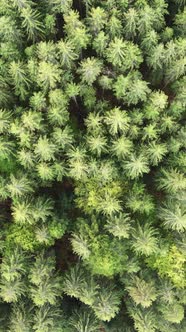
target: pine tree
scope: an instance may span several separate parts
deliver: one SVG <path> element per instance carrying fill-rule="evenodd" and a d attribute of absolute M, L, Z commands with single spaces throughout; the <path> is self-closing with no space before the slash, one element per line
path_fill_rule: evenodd
<path fill-rule="evenodd" d="M 26 332 L 31 331 L 31 324 L 32 322 L 31 317 L 31 313 L 29 309 L 22 303 L 18 303 L 18 305 L 15 305 L 13 306 L 10 318 L 9 327 L 8 331 L 11 332 Z"/>
<path fill-rule="evenodd" d="M 185 177 L 183 173 L 176 169 L 170 168 L 167 169 L 162 169 L 161 176 L 162 174 L 161 179 L 159 177 L 158 184 L 158 188 L 166 191 L 169 193 L 174 193 L 178 191 L 179 190 L 184 190 L 186 187 L 186 181 Z"/>
<path fill-rule="evenodd" d="M 1 281 L 0 286 L 0 295 L 4 302 L 11 303 L 17 302 L 20 298 L 25 292 L 25 286 L 23 282 L 20 278 L 17 278 L 13 280 L 9 280 L 9 281 L 3 278 Z"/>
<path fill-rule="evenodd" d="M 89 13 L 88 21 L 90 30 L 95 34 L 96 34 L 101 31 L 106 23 L 107 17 L 106 13 L 103 8 L 99 7 L 94 8 L 94 6 Z"/>
<path fill-rule="evenodd" d="M 99 327 L 99 321 L 97 320 L 92 312 L 86 310 L 86 311 L 74 312 L 71 318 L 70 319 L 69 324 L 73 332 L 84 332 L 88 331 L 90 332 L 94 332 L 98 331 Z"/>
<path fill-rule="evenodd" d="M 127 38 L 131 38 L 133 39 L 136 35 L 137 31 L 138 13 L 135 8 L 129 8 L 129 10 L 125 13 L 124 17 L 125 21 L 125 34 Z"/>
<path fill-rule="evenodd" d="M 52 276 L 51 278 L 48 277 L 42 281 L 39 285 L 35 286 L 32 285 L 30 289 L 31 297 L 36 306 L 42 306 L 48 303 L 52 305 L 56 304 L 57 300 L 57 298 L 61 296 L 62 291 L 61 284 L 61 278 L 56 276 Z"/>
<path fill-rule="evenodd" d="M 141 310 L 140 308 L 134 307 L 134 309 L 133 310 L 129 310 L 131 311 L 131 315 L 134 320 L 134 325 L 137 331 L 140 332 L 154 332 L 156 331 L 156 327 L 157 325 L 155 316 L 151 310 Z"/>
<path fill-rule="evenodd" d="M 129 238 L 130 233 L 131 229 L 131 219 L 129 214 L 123 214 L 121 213 L 117 216 L 112 217 L 114 218 L 108 219 L 106 226 L 104 227 L 112 234 L 120 239 L 123 238 Z"/>
<path fill-rule="evenodd" d="M 109 130 L 112 135 L 115 135 L 119 133 L 124 133 L 128 130 L 129 126 L 129 122 L 130 120 L 128 116 L 126 111 L 122 110 L 120 110 L 120 108 L 115 107 L 115 108 L 108 112 L 107 113 L 105 119 L 104 119 L 106 124 L 107 124 Z"/>
<path fill-rule="evenodd" d="M 49 140 L 46 136 L 42 137 L 39 137 L 38 141 L 35 146 L 35 155 L 42 161 L 48 161 L 53 160 L 55 159 L 54 154 L 56 149 L 55 145 L 51 142 Z"/>
<path fill-rule="evenodd" d="M 164 61 L 165 56 L 164 47 L 163 43 L 161 43 L 156 46 L 152 48 L 150 56 L 147 59 L 147 61 L 149 65 L 153 70 L 162 69 Z"/>
<path fill-rule="evenodd" d="M 22 122 L 25 128 L 29 129 L 31 131 L 41 130 L 42 126 L 41 121 L 42 123 L 42 118 L 41 114 L 36 112 L 30 111 L 26 112 L 25 112 L 22 117 Z"/>
<path fill-rule="evenodd" d="M 144 280 L 137 277 L 134 277 L 131 281 L 130 285 L 125 288 L 128 290 L 129 294 L 137 305 L 140 304 L 145 308 L 151 306 L 153 301 L 156 299 L 157 295 L 153 282 L 147 282 Z"/>
<path fill-rule="evenodd" d="M 148 148 L 148 152 L 149 158 L 153 166 L 157 166 L 160 163 L 167 152 L 167 149 L 166 144 L 159 144 L 155 142 L 152 142 Z"/>
<path fill-rule="evenodd" d="M 83 273 L 80 266 L 79 265 L 75 265 L 77 266 L 71 268 L 66 274 L 64 279 L 63 288 L 64 292 L 69 296 L 79 298 L 81 294 L 81 289 L 83 289 L 84 278 Z"/>
<path fill-rule="evenodd" d="M 93 57 L 89 58 L 88 58 L 81 62 L 81 66 L 79 70 L 80 75 L 81 73 L 82 81 L 83 83 L 87 83 L 88 85 L 92 85 L 93 81 L 94 82 L 101 72 L 101 68 L 102 66 L 101 62 L 97 59 Z"/>
<path fill-rule="evenodd" d="M 34 203 L 34 208 L 32 214 L 33 212 L 33 218 L 34 218 L 36 222 L 40 220 L 41 220 L 44 222 L 45 222 L 47 217 L 49 217 L 53 216 L 54 203 L 52 199 L 48 198 L 47 198 L 44 196 L 40 196 L 38 197 L 37 197 Z"/>
<path fill-rule="evenodd" d="M 71 241 L 73 250 L 78 256 L 84 258 L 82 259 L 87 259 L 89 257 L 90 253 L 89 245 L 87 240 L 83 238 L 81 234 L 73 234 L 72 237 Z"/>
<path fill-rule="evenodd" d="M 18 152 L 18 159 L 20 163 L 24 168 L 28 170 L 33 168 L 34 167 L 35 159 L 32 153 L 28 150 L 24 148 L 19 151 Z"/>
<path fill-rule="evenodd" d="M 119 38 L 115 38 L 113 42 L 112 40 L 107 51 L 108 53 L 108 61 L 112 63 L 115 66 L 121 67 L 125 59 L 126 55 L 126 48 L 127 48 L 125 43 L 123 40 Z"/>
<path fill-rule="evenodd" d="M 25 255 L 19 248 L 15 248 L 14 251 L 3 257 L 3 260 L 1 264 L 1 275 L 3 279 L 9 282 L 13 281 L 25 274 L 27 269 L 26 266 L 26 259 Z"/>
<path fill-rule="evenodd" d="M 110 287 L 101 288 L 99 294 L 93 306 L 93 309 L 97 318 L 103 321 L 109 321 L 116 316 L 117 312 L 119 311 L 120 299 L 120 294 L 116 291 Z"/>
<path fill-rule="evenodd" d="M 105 50 L 108 44 L 108 36 L 102 31 L 100 31 L 94 39 L 93 43 L 93 47 L 96 51 L 99 56 L 104 55 Z"/>
<path fill-rule="evenodd" d="M 153 8 L 148 5 L 145 5 L 139 12 L 138 29 L 138 30 L 142 36 L 143 35 L 148 32 L 153 28 L 154 24 L 156 21 L 156 16 L 154 14 Z"/>
<path fill-rule="evenodd" d="M 72 65 L 75 60 L 78 59 L 78 55 L 72 42 L 68 40 L 66 41 L 60 40 L 57 45 L 58 46 L 59 58 L 61 65 L 68 68 L 68 67 Z"/>
<path fill-rule="evenodd" d="M 175 230 L 179 232 L 184 232 L 184 231 L 186 227 L 186 214 L 185 207 L 184 205 L 177 202 L 170 201 L 166 206 L 161 208 L 160 211 L 159 215 L 161 219 L 162 220 L 163 220 L 165 227 Z"/>
<path fill-rule="evenodd" d="M 48 230 L 48 227 L 46 225 L 42 225 L 42 226 L 39 227 L 39 226 L 35 229 L 35 233 L 36 239 L 41 245 L 45 245 L 48 246 L 53 244 L 53 239 L 52 239 Z"/>
<path fill-rule="evenodd" d="M 150 226 L 147 223 L 142 226 L 138 224 L 138 225 L 136 229 L 134 229 L 133 236 L 133 242 L 132 246 L 135 252 L 140 255 L 142 254 L 143 255 L 148 256 L 156 252 L 157 250 L 157 238 L 155 237 L 156 233 L 156 231 Z"/>
<path fill-rule="evenodd" d="M 86 279 L 83 283 L 83 285 L 81 289 L 80 295 L 79 297 L 81 301 L 87 305 L 92 306 L 94 303 L 98 294 L 99 288 L 99 286 L 95 281 L 92 276 Z"/>
<path fill-rule="evenodd" d="M 5 133 L 7 132 L 9 128 L 12 115 L 9 111 L 5 110 L 2 110 L 1 108 L 0 113 L 0 133 Z"/>
<path fill-rule="evenodd" d="M 13 153 L 14 144 L 12 142 L 8 142 L 8 141 L 2 138 L 0 138 L 0 159 L 2 160 L 6 159 L 8 160 L 12 157 Z"/>
<path fill-rule="evenodd" d="M 8 191 L 9 191 L 12 198 L 17 198 L 22 196 L 28 193 L 32 193 L 34 190 L 33 186 L 33 182 L 31 181 L 27 178 L 21 173 L 20 173 L 15 177 L 14 175 L 10 175 L 10 181 L 8 185 L 7 186 Z"/>
<path fill-rule="evenodd" d="M 42 251 L 36 258 L 34 264 L 31 269 L 29 274 L 29 278 L 32 284 L 37 285 L 41 284 L 43 280 L 53 273 L 55 269 L 55 260 L 53 256 L 47 256 L 47 252 Z"/>
<path fill-rule="evenodd" d="M 133 179 L 138 178 L 138 177 L 143 175 L 143 173 L 148 173 L 149 171 L 148 160 L 145 156 L 141 154 L 137 156 L 138 155 L 132 154 L 129 160 L 125 162 L 124 166 L 123 166 L 125 171 L 130 178 Z"/>
<path fill-rule="evenodd" d="M 87 138 L 87 142 L 89 146 L 90 151 L 94 154 L 95 154 L 99 157 L 105 152 L 107 151 L 106 146 L 107 146 L 107 142 L 105 137 L 100 135 L 93 135 L 95 136 L 90 136 Z"/>
<path fill-rule="evenodd" d="M 55 306 L 51 306 L 48 304 L 46 304 L 40 307 L 36 307 L 35 310 L 33 317 L 33 323 L 34 321 L 33 330 L 36 332 L 49 332 L 53 330 L 61 332 L 60 331 L 60 327 L 62 326 L 62 322 L 61 318 L 62 314 L 61 310 L 57 307 Z"/>
<path fill-rule="evenodd" d="M 177 303 L 172 303 L 174 304 L 165 305 L 161 307 L 160 306 L 160 311 L 162 312 L 164 319 L 172 323 L 177 323 L 177 324 L 181 322 L 184 318 L 184 307 Z"/>
<path fill-rule="evenodd" d="M 43 35 L 43 27 L 41 23 L 41 18 L 39 12 L 35 11 L 37 10 L 31 10 L 33 9 L 29 6 L 25 6 L 27 7 L 21 9 L 21 18 L 23 19 L 22 22 L 22 27 L 26 29 L 28 37 L 28 39 L 30 39 L 34 41 L 38 38 L 42 37 Z"/>
<path fill-rule="evenodd" d="M 133 149 L 133 142 L 131 140 L 124 136 L 122 136 L 117 139 L 114 139 L 112 143 L 111 151 L 112 151 L 114 156 L 115 155 L 119 158 L 117 159 L 123 160 L 126 156 L 130 155 Z"/>
<path fill-rule="evenodd" d="M 22 100 L 23 99 L 26 97 L 27 93 L 27 89 L 28 89 L 30 85 L 30 81 L 27 74 L 26 69 L 26 68 L 23 62 L 19 61 L 18 62 L 12 61 L 10 64 L 9 73 L 14 85 L 15 90 L 17 94 L 21 96 Z"/>
<path fill-rule="evenodd" d="M 50 62 L 42 61 L 39 63 L 38 74 L 38 81 L 37 79 L 39 86 L 41 86 L 44 90 L 48 90 L 50 88 L 54 89 L 59 81 L 60 83 L 61 73 L 62 73 L 58 66 L 59 65 L 48 63 Z"/>
<path fill-rule="evenodd" d="M 72 0 L 48 0 L 49 5 L 51 6 L 52 10 L 53 11 L 57 13 L 59 12 L 60 13 L 69 13 L 67 12 L 71 9 L 72 5 Z"/>
<path fill-rule="evenodd" d="M 100 133 L 102 131 L 102 127 L 103 117 L 98 113 L 91 112 L 91 114 L 90 112 L 85 120 L 86 125 L 87 127 L 87 131 L 91 133 L 92 132 L 96 133 Z"/>
<path fill-rule="evenodd" d="M 146 81 L 142 80 L 140 74 L 139 76 L 139 72 L 131 72 L 133 73 L 129 73 L 125 78 L 123 75 L 119 75 L 116 81 L 113 86 L 113 89 L 117 98 L 117 99 L 121 99 L 124 100 L 127 105 L 135 105 L 142 101 L 146 101 L 147 99 L 147 94 L 151 93 L 149 87 L 148 89 L 148 84 Z"/>
<path fill-rule="evenodd" d="M 122 210 L 121 205 L 121 200 L 120 200 L 111 193 L 107 192 L 106 191 L 105 195 L 101 201 L 98 206 L 98 210 L 99 210 L 105 215 L 108 217 L 120 212 Z"/>

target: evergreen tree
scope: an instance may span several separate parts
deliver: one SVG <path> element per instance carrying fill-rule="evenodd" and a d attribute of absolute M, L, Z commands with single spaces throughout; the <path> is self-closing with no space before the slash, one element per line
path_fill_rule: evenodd
<path fill-rule="evenodd" d="M 94 311 L 97 318 L 100 319 L 104 321 L 109 321 L 114 317 L 119 310 L 120 298 L 120 294 L 118 294 L 118 292 L 109 287 L 109 288 L 106 287 L 101 289 L 97 298 L 93 306 Z"/>
<path fill-rule="evenodd" d="M 137 254 L 142 254 L 146 256 L 148 256 L 157 251 L 157 238 L 155 237 L 156 233 L 156 232 L 152 227 L 147 224 L 144 224 L 142 227 L 139 223 L 138 226 L 134 230 L 132 236 L 133 234 L 133 242 L 132 246 L 134 250 Z"/>
<path fill-rule="evenodd" d="M 140 304 L 145 308 L 151 306 L 152 302 L 156 299 L 157 296 L 156 291 L 152 282 L 149 282 L 149 283 L 144 280 L 137 277 L 134 277 L 133 279 L 127 288 L 129 294 L 137 305 Z"/>
<path fill-rule="evenodd" d="M 85 332 L 87 331 L 92 332 L 96 332 L 99 328 L 99 323 L 98 321 L 92 313 L 93 312 L 85 311 L 79 312 L 75 312 L 71 318 L 69 322 L 70 326 L 74 332 Z"/>

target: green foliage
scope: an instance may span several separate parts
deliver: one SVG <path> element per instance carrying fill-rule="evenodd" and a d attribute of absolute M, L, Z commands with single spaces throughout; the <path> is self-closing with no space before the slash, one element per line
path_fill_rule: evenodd
<path fill-rule="evenodd" d="M 156 299 L 157 295 L 153 282 L 147 282 L 144 280 L 137 277 L 134 277 L 131 281 L 130 285 L 126 287 L 129 293 L 129 294 L 137 305 L 140 304 L 145 308 L 151 306 L 153 301 Z"/>
<path fill-rule="evenodd" d="M 78 58 L 78 54 L 75 52 L 75 48 L 73 44 L 69 41 L 68 40 L 66 41 L 60 40 L 58 44 L 59 56 L 60 62 L 62 66 L 69 67 L 73 62 L 75 60 Z"/>
<path fill-rule="evenodd" d="M 20 172 L 15 178 L 15 176 L 11 174 L 10 177 L 10 182 L 7 186 L 7 188 L 12 198 L 17 198 L 22 196 L 28 193 L 30 193 L 34 191 L 33 187 L 33 183 L 22 174 Z"/>
<path fill-rule="evenodd" d="M 50 0 L 48 1 L 51 6 L 53 11 L 58 13 L 59 12 L 66 13 L 70 9 L 72 5 L 72 1 L 70 0 Z"/>
<path fill-rule="evenodd" d="M 114 91 L 116 96 L 118 100 L 123 100 L 128 106 L 133 105 L 135 105 L 139 103 L 147 100 L 147 94 L 151 93 L 150 92 L 150 89 L 148 87 L 148 83 L 145 81 L 141 79 L 141 77 L 140 73 L 136 71 L 133 72 L 129 73 L 127 76 L 119 75 L 116 81 L 113 86 Z"/>
<path fill-rule="evenodd" d="M 142 58 L 140 50 L 136 45 L 131 42 L 125 42 L 121 39 L 119 38 L 115 38 L 109 45 L 109 46 L 107 50 L 107 57 L 108 61 L 112 63 L 115 67 L 120 67 L 122 71 L 133 70 L 131 69 L 138 68 L 141 62 L 142 62 Z"/>
<path fill-rule="evenodd" d="M 137 32 L 138 13 L 135 8 L 129 8 L 127 12 L 126 12 L 124 17 L 125 19 L 125 33 L 126 37 L 131 38 L 135 37 L 135 36 Z"/>
<path fill-rule="evenodd" d="M 24 253 L 17 248 L 15 248 L 13 252 L 8 254 L 8 255 L 3 257 L 3 260 L 1 264 L 1 277 L 8 281 L 13 281 L 20 277 L 20 276 L 25 274 L 26 270 L 26 266 L 25 257 Z"/>
<path fill-rule="evenodd" d="M 0 139 L 0 157 L 2 161 L 6 163 L 6 161 L 10 162 L 11 161 L 11 157 L 13 152 L 13 149 L 14 145 L 13 144 L 2 139 Z"/>
<path fill-rule="evenodd" d="M 61 277 L 58 276 L 54 274 L 55 266 L 55 261 L 53 257 L 52 256 L 47 257 L 44 252 L 40 252 L 42 253 L 38 256 L 37 256 L 29 277 L 32 284 L 31 288 L 30 289 L 30 294 L 33 301 L 36 306 L 42 306 L 46 304 L 50 304 L 52 305 L 56 304 L 57 297 L 61 296 Z"/>
<path fill-rule="evenodd" d="M 121 195 L 121 185 L 119 181 L 114 181 L 104 184 L 101 188 L 97 181 L 91 180 L 86 182 L 86 187 L 83 182 L 78 184 L 76 188 L 77 202 L 78 206 L 83 209 L 86 213 L 90 213 L 96 211 L 101 212 L 107 216 L 112 216 L 113 214 L 121 211 L 121 207 L 119 199 Z"/>
<path fill-rule="evenodd" d="M 94 136 L 90 136 L 87 138 L 87 142 L 89 146 L 90 151 L 94 154 L 96 154 L 99 158 L 101 155 L 101 154 L 107 151 L 106 149 L 107 143 L 106 138 L 103 136 L 98 135 Z"/>
<path fill-rule="evenodd" d="M 133 148 L 133 144 L 131 140 L 130 140 L 124 136 L 122 136 L 117 139 L 114 139 L 111 150 L 112 150 L 113 154 L 117 156 L 120 160 L 123 160 L 123 158 L 131 154 Z"/>
<path fill-rule="evenodd" d="M 173 193 L 178 191 L 179 190 L 184 190 L 186 187 L 186 179 L 183 173 L 176 169 L 172 169 L 174 168 L 170 169 L 162 169 L 162 174 L 161 181 L 159 178 L 158 184 L 158 188 L 162 189 L 168 192 L 169 193 Z"/>
<path fill-rule="evenodd" d="M 73 236 L 72 241 L 73 250 L 80 256 L 93 274 L 97 275 L 111 276 L 122 271 L 123 271 L 126 260 L 127 259 L 125 245 L 124 247 L 124 242 L 118 242 L 117 238 L 112 239 L 109 235 L 103 235 L 99 234 L 98 226 L 94 220 L 91 226 L 87 226 L 83 230 L 83 224 L 84 220 L 79 220 L 80 228 L 80 234 Z"/>
<path fill-rule="evenodd" d="M 92 32 L 97 34 L 103 28 L 106 23 L 106 15 L 105 10 L 99 7 L 94 8 L 94 6 L 90 11 L 88 20 L 89 26 L 89 27 Z"/>
<path fill-rule="evenodd" d="M 93 312 L 85 311 L 79 312 L 75 312 L 71 318 L 69 324 L 72 329 L 73 332 L 84 332 L 88 331 L 91 332 L 95 332 L 97 331 L 99 327 L 99 323 L 98 321 L 92 313 Z"/>
<path fill-rule="evenodd" d="M 180 252 L 176 245 L 172 245 L 169 250 L 161 253 L 161 252 L 155 255 L 148 259 L 148 263 L 152 268 L 157 269 L 158 273 L 161 277 L 168 277 L 176 287 L 180 288 L 184 288 L 185 284 L 185 262 L 186 260 L 184 254 Z"/>
<path fill-rule="evenodd" d="M 156 320 L 155 316 L 151 310 L 146 311 L 142 310 L 139 308 L 134 308 L 131 313 L 131 315 L 134 320 L 134 325 L 137 331 L 142 332 L 155 332 L 156 330 Z"/>
<path fill-rule="evenodd" d="M 51 144 L 45 135 L 44 137 L 40 137 L 36 145 L 35 149 L 35 153 L 39 160 L 44 161 L 49 161 L 54 159 L 55 147 L 55 146 L 52 142 Z"/>
<path fill-rule="evenodd" d="M 129 122 L 130 120 L 128 116 L 127 117 L 127 112 L 116 107 L 117 108 L 115 108 L 109 112 L 107 114 L 105 118 L 105 122 L 107 125 L 109 129 L 109 132 L 113 135 L 120 133 L 124 133 L 128 130 L 129 126 Z"/>
<path fill-rule="evenodd" d="M 23 304 L 21 303 L 19 303 L 19 307 L 15 305 L 13 306 L 10 318 L 9 329 L 8 331 L 17 332 L 23 332 L 30 331 L 31 327 L 31 321 L 30 312 L 28 312 L 28 308 L 25 308 Z"/>
<path fill-rule="evenodd" d="M 17 245 L 19 246 L 26 251 L 30 251 L 33 252 L 33 251 L 38 249 L 39 245 L 35 237 L 35 234 L 32 226 L 28 225 L 24 226 L 24 227 L 21 225 L 14 225 L 14 224 L 10 226 L 7 233 L 6 244 L 7 242 L 7 248 Z"/>
<path fill-rule="evenodd" d="M 39 332 L 49 332 L 52 330 L 58 331 L 60 332 L 62 327 L 63 322 L 61 319 L 62 314 L 61 310 L 57 307 L 52 306 L 48 305 L 44 305 L 40 307 L 36 307 L 33 318 L 33 324 L 34 322 L 33 329 L 34 331 Z"/>
<path fill-rule="evenodd" d="M 4 301 L 8 303 L 17 302 L 19 298 L 23 295 L 25 291 L 25 287 L 23 281 L 22 281 L 18 278 L 14 279 L 16 280 L 9 280 L 3 279 L 1 280 L 0 289 L 0 295 L 3 300 Z"/>
<path fill-rule="evenodd" d="M 97 318 L 102 320 L 103 321 L 110 321 L 116 314 L 119 310 L 120 301 L 120 294 L 115 290 L 109 287 L 103 287 L 105 288 L 101 289 L 96 301 L 94 305 L 93 306 L 94 311 Z"/>
<path fill-rule="evenodd" d="M 176 323 L 179 324 L 184 318 L 184 310 L 183 306 L 180 305 L 176 303 L 174 304 L 175 303 L 164 306 L 161 307 L 160 310 L 162 312 L 164 319 L 172 323 Z"/>
<path fill-rule="evenodd" d="M 23 98 L 23 100 L 27 93 L 27 88 L 29 88 L 29 80 L 27 76 L 25 64 L 19 61 L 17 62 L 14 61 L 10 63 L 9 73 L 14 85 L 16 93 L 19 95 Z"/>
<path fill-rule="evenodd" d="M 21 224 L 32 224 L 37 222 L 41 219 L 44 223 L 45 222 L 47 217 L 52 216 L 53 211 L 53 202 L 51 199 L 47 199 L 44 197 L 39 197 L 34 200 L 21 200 L 23 201 L 16 200 L 13 205 L 12 208 L 13 212 L 12 214 L 15 222 Z"/>
<path fill-rule="evenodd" d="M 93 58 L 88 58 L 84 60 L 81 64 L 79 71 L 81 75 L 83 84 L 84 83 L 88 83 L 86 84 L 91 85 L 96 79 L 101 72 L 101 63 L 98 59 L 91 57 Z"/>
<path fill-rule="evenodd" d="M 140 255 L 141 254 L 147 256 L 151 255 L 152 254 L 157 251 L 157 239 L 155 236 L 157 232 L 150 226 L 147 223 L 142 226 L 139 223 L 137 226 L 134 230 L 132 235 L 133 237 L 133 241 L 132 246 L 135 252 Z"/>
<path fill-rule="evenodd" d="M 72 297 L 74 297 L 79 298 L 81 294 L 81 290 L 83 289 L 83 273 L 79 265 L 74 266 L 76 267 L 71 267 L 69 271 L 66 274 L 63 283 L 63 288 L 65 293 Z"/>
<path fill-rule="evenodd" d="M 94 303 L 99 291 L 99 286 L 93 278 L 92 275 L 88 280 L 84 280 L 83 283 L 80 296 L 79 297 L 80 300 L 87 305 L 92 306 Z"/>
<path fill-rule="evenodd" d="M 105 227 L 109 232 L 109 233 L 113 234 L 113 236 L 120 238 L 118 239 L 125 238 L 129 238 L 130 233 L 131 229 L 131 222 L 130 215 L 128 214 L 123 214 L 121 213 L 117 216 L 112 217 L 114 218 L 108 219 L 107 223 Z"/>
<path fill-rule="evenodd" d="M 167 148 L 165 144 L 157 144 L 159 143 L 152 142 L 148 149 L 149 158 L 153 166 L 157 166 L 160 163 L 167 152 Z"/>
<path fill-rule="evenodd" d="M 22 19 L 22 27 L 25 28 L 26 31 L 28 35 L 28 38 L 34 41 L 39 37 L 42 37 L 43 33 L 43 27 L 42 27 L 40 14 L 36 10 L 32 10 L 31 7 L 27 6 L 24 9 L 24 5 L 23 8 L 21 10 L 21 15 L 20 15 Z"/>
<path fill-rule="evenodd" d="M 83 239 L 81 235 L 73 234 L 73 236 L 71 240 L 72 245 L 73 249 L 73 250 L 78 256 L 84 258 L 82 259 L 87 259 L 90 255 L 89 245 L 88 244 L 86 239 Z"/>
<path fill-rule="evenodd" d="M 4 110 L 0 110 L 0 133 L 7 133 L 5 132 L 9 129 L 11 118 L 11 113 L 8 111 Z"/>
<path fill-rule="evenodd" d="M 61 295 L 61 287 L 60 278 L 56 277 L 50 278 L 48 277 L 36 286 L 32 286 L 30 290 L 32 301 L 33 299 L 34 304 L 38 306 L 42 306 L 47 303 L 51 304 L 52 305 L 56 304 L 57 298 L 58 297 Z"/>
<path fill-rule="evenodd" d="M 166 206 L 161 208 L 160 213 L 160 217 L 164 222 L 165 227 L 169 228 L 170 229 L 175 230 L 179 232 L 184 232 L 184 231 L 186 228 L 186 211 L 184 205 L 177 202 L 175 203 L 171 200 Z"/>
<path fill-rule="evenodd" d="M 50 256 L 47 257 L 46 253 L 43 250 L 36 258 L 33 266 L 30 271 L 29 278 L 31 282 L 35 285 L 38 285 L 48 276 L 55 270 L 55 261 L 54 257 Z"/>
<path fill-rule="evenodd" d="M 145 189 L 145 187 L 140 183 L 136 182 L 129 193 L 127 200 L 126 205 L 132 212 L 137 213 L 149 215 L 150 214 L 154 211 L 154 203 L 152 198 L 153 197 L 149 195 Z"/>
<path fill-rule="evenodd" d="M 57 65 L 44 61 L 43 61 L 39 63 L 38 74 L 38 84 L 46 90 L 47 90 L 50 88 L 52 89 L 56 87 L 57 83 L 60 81 L 60 77 L 61 71 Z"/>
<path fill-rule="evenodd" d="M 127 256 L 126 255 L 126 250 L 123 242 L 119 243 L 117 239 L 110 240 L 112 239 L 106 235 L 104 236 L 97 236 L 93 242 L 91 244 L 92 253 L 86 261 L 86 264 L 93 274 L 103 275 L 109 277 L 110 277 L 124 270 Z"/>
<path fill-rule="evenodd" d="M 185 293 L 185 237 L 186 221 L 185 214 L 186 164 L 185 153 L 186 132 L 184 127 L 186 102 L 185 55 L 186 50 L 185 33 L 185 0 L 166 1 L 162 0 L 85 0 L 81 1 L 63 0 L 34 1 L 30 0 L 0 0 L 0 211 L 0 252 L 1 256 L 0 273 L 0 332 L 88 332 L 102 330 L 106 332 L 176 332 L 185 331 L 183 308 L 186 302 Z"/>
<path fill-rule="evenodd" d="M 149 171 L 148 160 L 143 154 L 139 154 L 138 156 L 134 154 L 132 154 L 129 156 L 129 160 L 125 162 L 124 167 L 124 169 L 128 176 L 132 179 L 138 178 L 139 177 L 143 175 L 143 173 L 148 173 Z"/>

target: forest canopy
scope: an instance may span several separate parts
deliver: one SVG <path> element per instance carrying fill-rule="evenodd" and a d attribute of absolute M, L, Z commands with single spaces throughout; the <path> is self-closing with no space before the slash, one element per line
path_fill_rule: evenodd
<path fill-rule="evenodd" d="M 186 302 L 186 114 L 186 0 L 0 0 L 0 227 L 0 332 L 186 332 L 184 309 Z"/>

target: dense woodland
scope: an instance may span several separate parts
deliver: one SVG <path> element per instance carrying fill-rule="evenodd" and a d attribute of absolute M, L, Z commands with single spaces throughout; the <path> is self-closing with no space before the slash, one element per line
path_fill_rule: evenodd
<path fill-rule="evenodd" d="M 0 226 L 0 332 L 185 332 L 184 306 L 186 302 L 186 152 L 185 108 L 186 104 L 186 17 L 185 0 L 0 0 Z"/>

